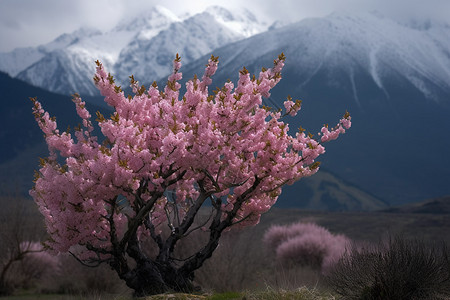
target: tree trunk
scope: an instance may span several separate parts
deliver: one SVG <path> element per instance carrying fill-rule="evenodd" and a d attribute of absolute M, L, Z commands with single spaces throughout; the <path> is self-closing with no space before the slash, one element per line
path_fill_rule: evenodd
<path fill-rule="evenodd" d="M 142 251 L 140 243 L 135 234 L 131 234 L 126 252 L 135 262 L 135 266 L 131 269 L 125 257 L 122 252 L 116 253 L 114 260 L 110 262 L 111 267 L 116 270 L 120 278 L 126 282 L 127 286 L 134 290 L 134 296 L 137 297 L 159 294 L 171 291 L 178 292 L 191 292 L 195 290 L 194 286 L 192 282 L 193 278 L 193 272 L 180 272 L 178 268 L 174 266 L 170 259 L 164 260 L 152 259 L 146 256 Z"/>
<path fill-rule="evenodd" d="M 134 290 L 134 297 L 140 297 L 164 293 L 169 291 L 190 293 L 196 290 L 192 282 L 194 276 L 183 276 L 178 270 L 171 266 L 163 265 L 159 265 L 153 261 L 149 260 L 144 261 L 140 261 L 136 267 L 136 268 L 128 272 L 122 276 L 128 286 Z"/>
<path fill-rule="evenodd" d="M 185 218 L 178 228 L 173 228 L 172 233 L 164 243 L 160 235 L 154 234 L 154 228 L 151 222 L 145 223 L 144 218 L 149 212 L 155 202 L 163 194 L 153 195 L 152 200 L 145 205 L 145 209 L 140 210 L 135 218 L 129 221 L 129 229 L 125 234 L 123 239 L 119 242 L 115 233 L 114 219 L 110 217 L 111 232 L 113 248 L 112 254 L 113 259 L 110 263 L 111 267 L 116 270 L 120 278 L 126 282 L 127 286 L 134 290 L 134 296 L 139 297 L 164 293 L 169 291 L 189 293 L 199 289 L 194 287 L 193 282 L 194 274 L 212 254 L 217 247 L 222 233 L 225 229 L 233 225 L 234 218 L 244 202 L 260 183 L 260 179 L 255 175 L 255 181 L 252 186 L 238 197 L 231 211 L 227 213 L 226 218 L 222 220 L 223 212 L 221 208 L 221 200 L 217 199 L 214 205 L 216 211 L 209 227 L 209 239 L 205 246 L 194 255 L 184 261 L 182 265 L 177 267 L 171 255 L 174 250 L 176 244 L 191 226 L 200 207 L 211 194 L 204 191 L 201 181 L 199 185 L 202 191 L 194 206 L 188 212 Z M 138 228 L 143 222 L 150 231 L 153 239 L 158 245 L 160 251 L 157 257 L 153 260 L 147 257 L 142 250 L 136 233 Z M 131 269 L 127 262 L 126 254 L 136 262 L 136 266 Z"/>

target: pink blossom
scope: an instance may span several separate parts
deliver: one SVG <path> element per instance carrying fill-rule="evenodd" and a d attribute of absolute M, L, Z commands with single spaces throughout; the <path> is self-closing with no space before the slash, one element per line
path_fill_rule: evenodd
<path fill-rule="evenodd" d="M 346 113 L 342 119 L 340 120 L 339 124 L 334 127 L 331 131 L 328 129 L 328 125 L 324 125 L 321 130 L 322 137 L 321 138 L 321 142 L 325 142 L 337 139 L 337 137 L 341 134 L 346 132 L 346 129 L 349 129 L 351 126 L 351 116 L 350 116 L 347 111 Z"/>
<path fill-rule="evenodd" d="M 74 133 L 60 133 L 56 123 L 35 99 L 33 112 L 37 122 L 44 133 L 50 154 L 49 159 L 43 160 L 33 188 L 30 192 L 44 217 L 50 238 L 46 245 L 59 252 L 77 251 L 87 258 L 95 256 L 89 248 L 101 249 L 106 254 L 112 247 L 111 235 L 122 240 L 129 229 L 130 221 L 148 204 L 150 208 L 146 213 L 146 218 L 155 228 L 170 221 L 176 213 L 181 220 L 199 197 L 207 193 L 209 202 L 220 199 L 217 209 L 222 221 L 231 216 L 236 227 L 258 224 L 261 215 L 274 205 L 284 186 L 317 172 L 318 166 L 317 158 L 325 152 L 323 142 L 333 139 L 350 127 L 350 117 L 347 113 L 334 130 L 323 127 L 320 142 L 301 131 L 294 136 L 290 134 L 288 125 L 280 119 L 286 115 L 295 115 L 300 109 L 300 102 L 286 101 L 284 114 L 263 107 L 263 98 L 270 96 L 270 90 L 280 81 L 285 55 L 281 55 L 275 60 L 273 69 L 263 69 L 256 80 L 244 67 L 236 84 L 229 82 L 212 94 L 208 90 L 218 66 L 218 58 L 212 55 L 201 78 L 193 78 L 186 83 L 186 92 L 180 97 L 181 62 L 178 56 L 175 60 L 166 87 L 160 89 L 154 84 L 147 89 L 131 78 L 134 96 L 128 98 L 99 61 L 94 79 L 97 88 L 114 111 L 110 119 L 97 113 L 97 121 L 103 136 L 94 136 L 91 116 L 86 105 L 77 94 L 74 98 L 75 107 L 84 126 Z M 137 233 L 148 234 L 148 223 L 140 222 Z"/>

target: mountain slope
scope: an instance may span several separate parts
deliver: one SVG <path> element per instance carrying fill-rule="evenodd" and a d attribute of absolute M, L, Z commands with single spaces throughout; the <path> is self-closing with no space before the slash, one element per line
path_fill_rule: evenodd
<path fill-rule="evenodd" d="M 450 26 L 445 24 L 438 24 L 425 30 L 420 30 L 399 24 L 394 21 L 375 14 L 350 15 L 343 13 L 335 13 L 325 18 L 307 19 L 298 23 L 265 33 L 241 42 L 236 45 L 228 45 L 218 50 L 223 57 L 220 64 L 228 69 L 237 70 L 242 67 L 240 57 L 248 57 L 249 67 L 254 62 L 271 61 L 276 53 L 280 50 L 289 53 L 288 62 L 302 68 L 297 71 L 301 85 L 307 85 L 309 80 L 323 69 L 332 72 L 328 76 L 327 85 L 339 85 L 342 80 L 354 80 L 356 74 L 351 72 L 363 71 L 377 87 L 389 99 L 389 93 L 386 87 L 392 77 L 399 76 L 410 83 L 427 98 L 435 100 L 450 93 L 450 50 Z M 352 89 L 354 102 L 359 102 L 357 90 Z M 339 78 L 336 73 L 341 70 L 346 73 L 346 78 Z"/>
<path fill-rule="evenodd" d="M 353 128 L 338 141 L 327 145 L 327 152 L 322 159 L 325 168 L 392 204 L 404 203 L 449 194 L 450 162 L 448 155 L 450 140 L 442 137 L 450 130 L 448 119 L 450 112 L 450 26 L 443 24 L 433 24 L 427 29 L 419 29 L 404 25 L 375 14 L 351 15 L 345 14 L 331 14 L 324 18 L 310 19 L 278 29 L 269 31 L 215 50 L 213 54 L 220 56 L 219 68 L 212 85 L 218 86 L 229 78 L 235 79 L 242 66 L 257 74 L 262 66 L 269 67 L 272 61 L 279 53 L 284 52 L 287 58 L 282 80 L 265 104 L 279 108 L 288 94 L 304 100 L 302 110 L 298 118 L 288 119 L 292 134 L 301 125 L 313 133 L 317 133 L 323 123 L 335 124 L 340 116 L 347 110 L 352 114 Z M 200 74 L 210 53 L 181 70 L 185 75 Z"/>
<path fill-rule="evenodd" d="M 382 200 L 362 189 L 323 169 L 313 176 L 304 178 L 292 186 L 285 186 L 278 202 L 276 206 L 282 208 L 298 208 L 310 210 L 337 211 L 375 211 L 385 209 L 390 205 Z"/>

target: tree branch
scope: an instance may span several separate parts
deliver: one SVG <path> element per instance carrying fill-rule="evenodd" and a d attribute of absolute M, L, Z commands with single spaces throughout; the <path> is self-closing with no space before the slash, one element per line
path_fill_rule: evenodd
<path fill-rule="evenodd" d="M 252 186 L 249 188 L 237 198 L 232 210 L 227 213 L 227 217 L 221 221 L 221 210 L 219 205 L 216 209 L 216 214 L 213 221 L 210 226 L 210 235 L 208 243 L 193 257 L 185 262 L 181 268 L 180 266 L 180 272 L 186 276 L 187 276 L 197 269 L 201 267 L 205 260 L 209 258 L 217 247 L 220 238 L 222 233 L 225 229 L 233 224 L 233 220 L 242 205 L 251 193 L 256 190 L 261 181 L 255 174 L 255 180 Z"/>
<path fill-rule="evenodd" d="M 172 230 L 171 234 L 166 240 L 163 247 L 158 255 L 157 260 L 164 262 L 168 261 L 177 241 L 184 235 L 193 223 L 196 215 L 197 215 L 198 211 L 204 202 L 211 194 L 202 191 L 194 203 L 189 209 L 182 221 L 180 225 Z"/>
<path fill-rule="evenodd" d="M 161 250 L 163 246 L 163 242 L 160 234 L 156 234 L 155 226 L 153 224 L 149 218 L 145 218 L 144 223 L 145 227 L 150 231 L 150 234 L 152 238 L 157 244 L 159 249 Z"/>
<path fill-rule="evenodd" d="M 70 251 L 68 251 L 70 255 L 78 261 L 78 262 L 87 267 L 94 268 L 95 268 L 102 264 L 100 263 L 111 261 L 109 260 L 101 260 L 99 259 L 95 261 L 95 264 L 91 265 L 80 259 L 72 252 Z"/>
<path fill-rule="evenodd" d="M 119 244 L 119 246 L 122 251 L 124 250 L 126 245 L 130 240 L 133 234 L 135 234 L 139 226 L 142 224 L 143 220 L 153 207 L 156 202 L 159 198 L 163 196 L 163 192 L 159 191 L 155 191 L 151 198 L 146 204 L 143 208 L 142 207 L 136 215 L 136 216 L 129 220 L 128 224 L 128 228 Z"/>

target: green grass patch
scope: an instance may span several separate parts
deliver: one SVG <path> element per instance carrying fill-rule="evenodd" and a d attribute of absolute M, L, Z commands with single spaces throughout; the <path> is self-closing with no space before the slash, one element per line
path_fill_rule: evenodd
<path fill-rule="evenodd" d="M 241 293 L 233 292 L 227 292 L 225 293 L 215 294 L 206 298 L 209 300 L 228 300 L 243 299 L 243 295 Z"/>
<path fill-rule="evenodd" d="M 330 294 L 324 293 L 314 289 L 310 289 L 303 287 L 298 289 L 292 290 L 278 290 L 269 288 L 265 291 L 249 293 L 246 293 L 242 299 L 249 300 L 333 300 L 337 298 Z"/>
<path fill-rule="evenodd" d="M 324 293 L 314 289 L 309 289 L 305 287 L 293 290 L 278 290 L 269 288 L 265 291 L 251 292 L 244 292 L 240 293 L 236 292 L 229 292 L 210 295 L 177 294 L 169 294 L 150 296 L 141 299 L 143 300 L 198 300 L 202 299 L 209 300 L 334 300 L 337 298 L 330 294 Z"/>

